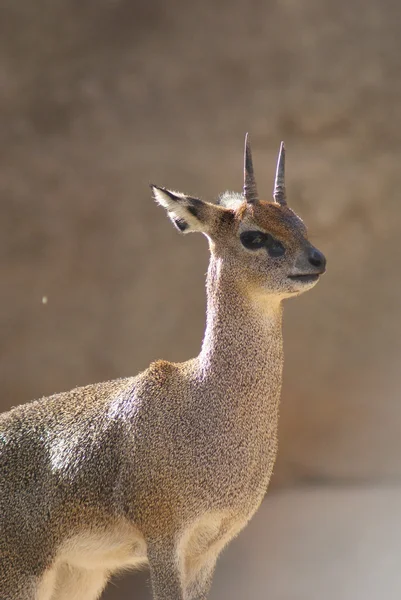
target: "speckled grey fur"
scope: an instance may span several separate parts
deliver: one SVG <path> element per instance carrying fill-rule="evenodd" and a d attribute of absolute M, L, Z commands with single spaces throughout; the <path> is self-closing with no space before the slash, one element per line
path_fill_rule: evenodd
<path fill-rule="evenodd" d="M 281 316 L 283 299 L 311 288 L 313 283 L 289 279 L 288 275 L 322 273 L 307 260 L 311 250 L 303 223 L 288 207 L 269 202 L 246 203 L 239 194 L 225 194 L 220 204 L 211 204 L 153 186 L 155 197 L 167 210 L 173 222 L 185 223 L 184 231 L 201 231 L 208 236 L 211 253 L 207 282 L 207 325 L 200 356 L 179 365 L 159 360 L 136 377 L 86 386 L 14 408 L 0 417 L 0 600 L 96 600 L 112 573 L 149 563 L 155 599 L 160 600 L 206 600 L 217 556 L 225 545 L 243 528 L 259 506 L 268 485 L 276 456 L 278 415 L 283 362 Z M 274 259 L 263 249 L 251 252 L 240 245 L 239 233 L 247 229 L 259 229 L 272 234 L 286 246 L 285 256 Z"/>

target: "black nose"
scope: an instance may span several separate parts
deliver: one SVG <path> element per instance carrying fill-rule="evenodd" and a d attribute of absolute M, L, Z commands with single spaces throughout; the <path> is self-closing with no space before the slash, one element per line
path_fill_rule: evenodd
<path fill-rule="evenodd" d="M 309 254 L 308 259 L 311 265 L 323 271 L 325 269 L 326 265 L 326 259 L 324 255 L 318 250 L 315 248 L 311 248 L 309 252 Z"/>

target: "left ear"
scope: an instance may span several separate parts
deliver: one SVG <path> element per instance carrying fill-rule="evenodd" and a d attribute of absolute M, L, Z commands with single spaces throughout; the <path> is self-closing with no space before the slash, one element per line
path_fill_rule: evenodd
<path fill-rule="evenodd" d="M 208 233 L 214 223 L 225 210 L 220 207 L 179 192 L 174 192 L 162 187 L 151 184 L 151 188 L 153 192 L 156 202 L 167 210 L 169 217 L 175 226 L 180 232 L 185 233 L 195 232 Z"/>

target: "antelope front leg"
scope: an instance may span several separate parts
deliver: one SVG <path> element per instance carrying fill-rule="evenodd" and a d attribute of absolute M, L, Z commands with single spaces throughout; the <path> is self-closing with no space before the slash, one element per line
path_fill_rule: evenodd
<path fill-rule="evenodd" d="M 188 586 L 185 593 L 185 600 L 207 600 L 210 590 L 216 562 L 215 558 L 208 560 L 202 567 Z"/>
<path fill-rule="evenodd" d="M 108 578 L 108 574 L 103 571 L 89 570 L 82 568 L 70 567 L 65 564 L 60 566 L 57 573 L 56 586 L 56 590 L 54 594 L 51 598 L 53 600 L 97 600 L 100 596 L 107 583 Z"/>
<path fill-rule="evenodd" d="M 176 549 L 174 543 L 167 543 L 160 542 L 154 543 L 148 542 L 148 558 L 150 570 L 152 587 L 154 600 L 184 600 L 181 578 L 176 553 Z"/>

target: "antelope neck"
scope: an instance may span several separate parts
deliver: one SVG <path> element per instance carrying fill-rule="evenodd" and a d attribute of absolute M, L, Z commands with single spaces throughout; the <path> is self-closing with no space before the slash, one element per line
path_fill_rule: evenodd
<path fill-rule="evenodd" d="M 251 296 L 242 290 L 231 273 L 225 269 L 221 259 L 211 256 L 207 278 L 207 323 L 202 348 L 198 358 L 198 363 L 203 379 L 218 378 L 220 385 L 226 383 L 228 389 L 238 392 L 245 387 L 251 386 L 254 393 L 279 392 L 281 385 L 281 376 L 283 359 L 282 342 L 282 309 L 280 300 L 269 295 Z"/>

